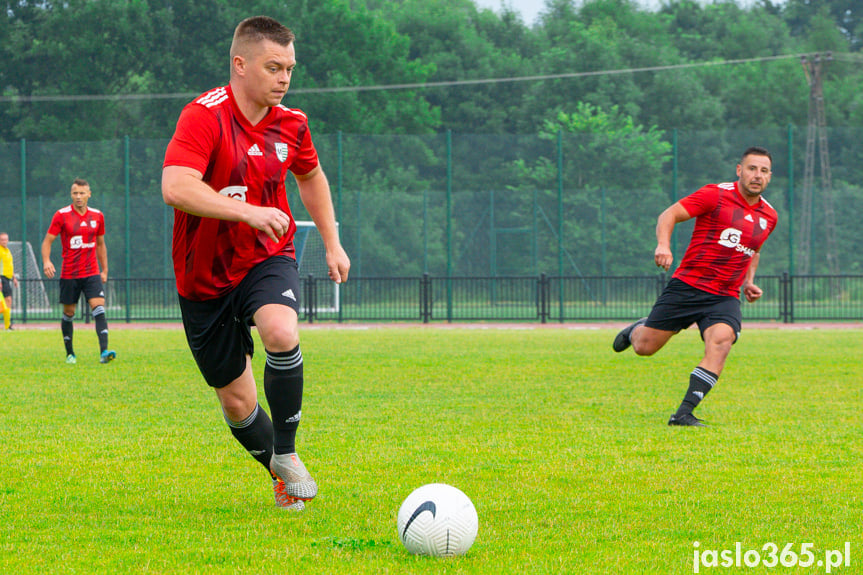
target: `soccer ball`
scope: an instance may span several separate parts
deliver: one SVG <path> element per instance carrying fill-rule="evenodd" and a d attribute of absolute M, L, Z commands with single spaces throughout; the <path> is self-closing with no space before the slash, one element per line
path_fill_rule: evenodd
<path fill-rule="evenodd" d="M 467 495 L 457 488 L 446 484 L 435 483 L 422 486 L 413 491 L 403 502 L 399 510 L 397 521 L 398 535 L 408 552 L 415 554 L 443 557 L 465 554 L 473 544 L 478 530 L 478 517 L 475 507 Z"/>

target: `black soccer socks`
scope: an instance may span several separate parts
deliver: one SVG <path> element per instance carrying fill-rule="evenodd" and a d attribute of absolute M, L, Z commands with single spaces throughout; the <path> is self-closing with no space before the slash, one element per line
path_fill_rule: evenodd
<path fill-rule="evenodd" d="M 92 317 L 93 317 L 100 347 L 100 352 L 106 351 L 108 347 L 108 327 L 104 306 L 95 306 L 92 311 Z"/>
<path fill-rule="evenodd" d="M 273 428 L 272 423 L 267 413 L 256 404 L 254 411 L 242 422 L 233 422 L 224 417 L 230 428 L 232 434 L 243 447 L 260 463 L 268 470 L 273 448 Z"/>
<path fill-rule="evenodd" d="M 73 345 L 74 317 L 63 314 L 61 322 L 61 330 L 67 355 L 74 355 Z"/>
<path fill-rule="evenodd" d="M 264 389 L 270 407 L 274 432 L 274 453 L 279 454 L 294 453 L 296 433 L 301 417 L 302 394 L 303 390 L 303 359 L 299 345 L 289 352 L 273 352 L 267 351 L 267 358 L 264 373 Z"/>
<path fill-rule="evenodd" d="M 719 376 L 701 367 L 696 367 L 690 375 L 689 387 L 683 400 L 675 415 L 682 415 L 687 413 L 691 413 L 717 382 Z"/>

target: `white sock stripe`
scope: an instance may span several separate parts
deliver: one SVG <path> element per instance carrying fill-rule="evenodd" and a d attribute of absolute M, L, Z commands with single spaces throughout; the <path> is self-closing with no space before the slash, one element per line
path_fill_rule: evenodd
<path fill-rule="evenodd" d="M 303 361 L 301 350 L 297 348 L 296 352 L 290 356 L 284 357 L 271 355 L 268 351 L 267 355 L 266 364 L 272 368 L 278 370 L 287 370 L 295 368 L 301 365 Z"/>
<path fill-rule="evenodd" d="M 259 403 L 256 406 L 252 413 L 244 420 L 240 422 L 234 422 L 227 418 L 223 411 L 223 416 L 228 425 L 232 428 L 239 429 L 245 428 L 252 424 L 256 418 L 260 409 Z"/>
<path fill-rule="evenodd" d="M 92 311 L 92 316 L 94 317 L 98 315 L 106 313 L 105 312 L 105 310 L 103 306 L 96 306 Z"/>
<path fill-rule="evenodd" d="M 707 383 L 711 388 L 715 386 L 717 379 L 704 370 L 700 368 L 695 368 L 691 374 L 694 375 L 698 378 Z"/>

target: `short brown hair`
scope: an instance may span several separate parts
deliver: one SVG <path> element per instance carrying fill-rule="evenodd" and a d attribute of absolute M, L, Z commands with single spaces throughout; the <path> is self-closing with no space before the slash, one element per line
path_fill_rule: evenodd
<path fill-rule="evenodd" d="M 240 22 L 235 30 L 230 51 L 231 58 L 251 44 L 267 40 L 271 41 L 282 46 L 288 46 L 296 39 L 292 31 L 274 19 L 266 16 L 254 16 Z"/>
<path fill-rule="evenodd" d="M 747 157 L 749 155 L 755 155 L 766 156 L 770 161 L 772 166 L 772 157 L 770 153 L 766 148 L 758 146 L 753 146 L 746 149 L 740 159 Z"/>
<path fill-rule="evenodd" d="M 82 178 L 75 178 L 73 181 L 72 185 L 83 187 L 89 187 L 89 185 L 88 181 Z"/>

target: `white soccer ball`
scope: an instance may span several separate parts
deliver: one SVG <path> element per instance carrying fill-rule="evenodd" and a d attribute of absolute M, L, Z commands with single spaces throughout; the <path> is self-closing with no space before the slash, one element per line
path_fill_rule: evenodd
<path fill-rule="evenodd" d="M 478 531 L 478 517 L 475 507 L 467 495 L 457 488 L 446 484 L 435 483 L 422 486 L 413 491 L 403 502 L 399 510 L 397 521 L 399 539 L 410 553 L 442 557 L 465 554 L 473 544 Z"/>

